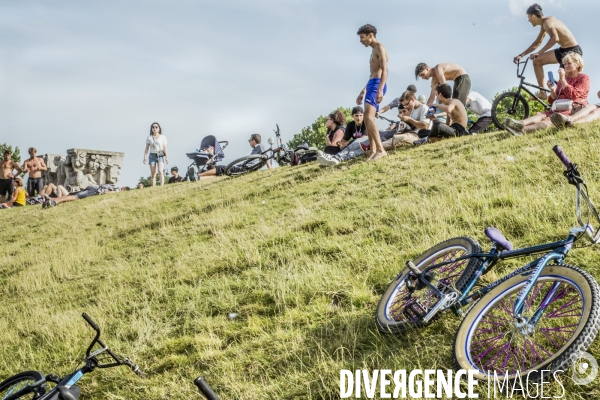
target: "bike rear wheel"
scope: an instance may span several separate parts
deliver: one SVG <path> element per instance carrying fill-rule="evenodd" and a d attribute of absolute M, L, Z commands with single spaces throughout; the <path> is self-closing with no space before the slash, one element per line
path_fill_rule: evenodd
<path fill-rule="evenodd" d="M 264 157 L 260 155 L 249 155 L 236 160 L 227 165 L 225 170 L 225 174 L 229 176 L 239 176 L 251 172 L 256 171 L 263 167 L 267 163 Z"/>
<path fill-rule="evenodd" d="M 501 130 L 505 130 L 503 119 L 506 117 L 512 118 L 518 120 L 528 119 L 530 111 L 528 101 L 521 95 L 514 92 L 505 92 L 495 99 L 492 105 L 492 118 L 495 125 Z"/>
<path fill-rule="evenodd" d="M 575 266 L 565 265 L 549 265 L 543 271 L 526 300 L 522 314 L 527 323 L 543 303 L 549 304 L 535 326 L 518 325 L 513 316 L 513 306 L 519 293 L 529 278 L 531 271 L 515 276 L 500 284 L 480 299 L 466 315 L 461 324 L 457 333 L 454 346 L 454 360 L 457 368 L 476 370 L 475 379 L 485 379 L 495 371 L 502 380 L 507 379 L 511 381 L 518 379 L 517 372 L 522 376 L 528 376 L 529 382 L 536 382 L 542 378 L 541 371 L 566 371 L 581 353 L 588 349 L 598 332 L 600 325 L 600 306 L 599 302 L 600 290 L 597 283 L 591 275 Z M 559 284 L 554 294 L 550 291 L 554 284 Z"/>
<path fill-rule="evenodd" d="M 26 371 L 10 377 L 0 383 L 0 399 L 3 399 L 40 380 L 44 379 L 44 375 L 37 371 Z M 23 400 L 30 400 L 37 399 L 46 392 L 46 384 L 43 384 L 33 392 L 19 398 Z"/>
<path fill-rule="evenodd" d="M 412 318 L 404 312 L 407 306 L 416 301 L 420 306 L 428 308 L 437 302 L 438 298 L 434 291 L 427 287 L 411 292 L 406 284 L 410 272 L 409 268 L 405 268 L 391 283 L 382 297 L 377 307 L 376 314 L 376 324 L 379 331 L 383 333 L 396 333 L 411 328 L 420 328 L 430 324 L 423 321 Z M 418 269 L 422 271 L 428 266 L 452 260 L 465 255 L 480 252 L 481 248 L 475 239 L 465 237 L 459 237 L 447 240 L 432 247 L 412 261 Z M 433 270 L 433 277 L 438 281 L 459 291 L 465 287 L 481 263 L 481 259 L 473 258 L 468 258 Z"/>

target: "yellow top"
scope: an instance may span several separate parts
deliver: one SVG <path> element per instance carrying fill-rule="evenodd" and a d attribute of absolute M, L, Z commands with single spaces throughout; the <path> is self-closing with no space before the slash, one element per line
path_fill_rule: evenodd
<path fill-rule="evenodd" d="M 16 189 L 18 193 L 16 198 L 14 202 L 24 206 L 26 205 L 26 194 L 25 190 L 21 187 L 17 187 Z"/>

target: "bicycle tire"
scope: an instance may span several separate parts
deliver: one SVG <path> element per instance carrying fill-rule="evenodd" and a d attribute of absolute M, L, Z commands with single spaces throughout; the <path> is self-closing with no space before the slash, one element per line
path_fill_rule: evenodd
<path fill-rule="evenodd" d="M 501 372 L 501 378 L 514 382 L 519 371 L 520 376 L 528 376 L 528 381 L 537 383 L 542 377 L 541 370 L 564 371 L 590 346 L 597 334 L 600 326 L 600 288 L 592 276 L 576 266 L 552 264 L 546 267 L 526 300 L 522 316 L 529 316 L 546 296 L 547 290 L 553 282 L 560 282 L 559 290 L 548 301 L 548 307 L 536 325 L 530 339 L 515 328 L 511 303 L 528 280 L 531 270 L 507 280 L 493 289 L 479 300 L 465 316 L 457 332 L 454 345 L 454 360 L 456 367 L 476 370 L 475 379 L 487 379 L 489 371 Z M 496 361 L 503 363 L 501 371 L 495 370 Z M 487 347 L 480 353 L 475 353 L 483 347 Z M 581 301 L 577 301 L 577 297 L 581 297 Z"/>
<path fill-rule="evenodd" d="M 503 119 L 505 116 L 519 120 L 528 119 L 530 111 L 528 102 L 522 95 L 515 92 L 505 92 L 499 96 L 493 101 L 492 108 L 492 118 L 494 123 L 499 130 L 505 130 Z"/>
<path fill-rule="evenodd" d="M 1 382 L 0 383 L 0 399 L 4 399 L 10 395 L 15 393 L 27 386 L 45 378 L 43 374 L 37 371 L 25 371 L 10 377 Z M 18 399 L 27 400 L 33 400 L 38 398 L 46 392 L 46 385 L 45 383 L 31 393 L 21 397 Z"/>
<path fill-rule="evenodd" d="M 240 176 L 250 172 L 256 171 L 263 167 L 266 163 L 266 161 L 262 155 L 249 155 L 235 160 L 226 166 L 225 174 L 229 176 Z M 257 162 L 255 161 L 260 161 L 253 165 L 252 162 Z"/>
<path fill-rule="evenodd" d="M 422 321 L 408 320 L 403 313 L 405 307 L 409 300 L 413 300 L 415 294 L 420 297 L 415 298 L 426 306 L 436 301 L 432 289 L 423 289 L 415 291 L 411 296 L 406 286 L 406 281 L 409 271 L 408 266 L 392 281 L 382 296 L 378 304 L 375 317 L 378 330 L 382 333 L 398 333 L 408 329 L 425 327 L 439 317 L 439 312 L 429 324 Z M 446 261 L 468 254 L 481 252 L 481 248 L 476 240 L 468 237 L 456 237 L 437 244 L 426 251 L 413 260 L 416 267 L 422 270 L 427 266 Z M 462 291 L 472 277 L 482 261 L 476 258 L 470 258 L 437 269 L 435 279 Z"/>

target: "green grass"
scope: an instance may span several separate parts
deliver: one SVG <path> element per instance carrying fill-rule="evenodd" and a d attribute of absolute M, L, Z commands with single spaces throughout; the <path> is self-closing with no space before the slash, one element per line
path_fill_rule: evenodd
<path fill-rule="evenodd" d="M 66 375 L 80 362 L 93 332 L 79 316 L 85 311 L 103 327 L 103 338 L 119 354 L 130 356 L 150 377 L 141 380 L 125 368 L 95 371 L 80 381 L 84 399 L 200 399 L 191 381 L 203 374 L 224 399 L 339 399 L 339 369 L 452 369 L 452 346 L 459 319 L 449 314 L 426 329 L 401 336 L 380 336 L 374 324 L 374 311 L 381 294 L 407 261 L 436 243 L 461 234 L 477 238 L 485 249 L 489 244 L 482 232 L 486 226 L 497 226 L 518 247 L 564 238 L 574 224 L 574 191 L 562 175 L 563 168 L 550 149 L 557 143 L 579 164 L 593 197 L 600 206 L 600 124 L 558 132 L 552 129 L 522 137 L 513 137 L 501 132 L 400 150 L 378 163 L 353 162 L 334 168 L 321 168 L 315 163 L 258 172 L 246 177 L 181 184 L 97 197 L 42 211 L 38 206 L 0 212 L 3 229 L 0 266 L 0 378 L 28 369 Z M 600 278 L 598 247 L 572 251 L 569 260 Z M 600 384 L 580 387 L 572 384 L 566 373 L 563 377 L 568 399 L 598 397 Z M 489 275 L 500 277 L 520 264 L 510 261 Z M 597 340 L 588 352 L 600 356 Z M 549 395 L 560 395 L 560 387 L 553 385 Z M 232 311 L 240 314 L 233 322 L 226 317 Z"/>

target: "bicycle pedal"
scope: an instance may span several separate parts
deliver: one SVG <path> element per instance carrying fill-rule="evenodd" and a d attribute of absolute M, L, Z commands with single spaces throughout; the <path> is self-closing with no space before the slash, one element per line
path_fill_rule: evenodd
<path fill-rule="evenodd" d="M 415 299 L 406 305 L 403 311 L 404 316 L 408 319 L 412 321 L 423 321 L 423 319 L 428 313 L 429 309 L 425 306 L 424 306 L 419 300 Z"/>
<path fill-rule="evenodd" d="M 458 300 L 459 296 L 457 292 L 454 291 L 444 295 L 431 309 L 423 318 L 424 323 L 430 322 L 435 315 L 439 312 L 447 309 L 450 307 Z"/>

